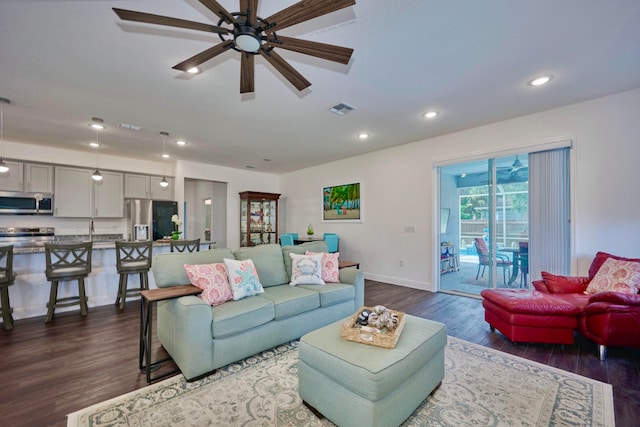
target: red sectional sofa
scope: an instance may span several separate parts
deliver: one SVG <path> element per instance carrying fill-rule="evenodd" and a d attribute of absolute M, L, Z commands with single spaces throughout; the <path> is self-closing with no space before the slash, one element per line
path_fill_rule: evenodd
<path fill-rule="evenodd" d="M 640 295 L 615 292 L 601 292 L 588 296 L 584 292 L 607 258 L 640 263 L 640 259 L 633 259 L 616 256 L 598 251 L 590 267 L 588 277 L 558 276 L 543 272 L 543 280 L 533 281 L 534 290 L 502 289 L 485 289 L 481 293 L 485 310 L 485 319 L 489 324 L 492 331 L 497 329 L 513 342 L 533 342 L 559 344 L 572 344 L 574 340 L 574 332 L 578 331 L 598 344 L 600 360 L 606 359 L 606 346 L 640 347 Z"/>

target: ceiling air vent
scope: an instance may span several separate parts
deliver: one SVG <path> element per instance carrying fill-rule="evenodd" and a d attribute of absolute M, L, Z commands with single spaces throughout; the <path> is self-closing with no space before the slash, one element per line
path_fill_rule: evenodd
<path fill-rule="evenodd" d="M 119 123 L 118 127 L 125 129 L 135 131 L 140 131 L 141 129 L 141 127 L 129 124 L 123 123 Z"/>
<path fill-rule="evenodd" d="M 343 115 L 347 113 L 356 109 L 356 108 L 352 106 L 345 103 L 340 103 L 330 108 L 329 111 L 339 115 Z"/>

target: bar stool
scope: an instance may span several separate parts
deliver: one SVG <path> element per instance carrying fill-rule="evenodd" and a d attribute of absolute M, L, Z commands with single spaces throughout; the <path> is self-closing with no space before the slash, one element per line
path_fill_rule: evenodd
<path fill-rule="evenodd" d="M 8 287 L 13 284 L 16 275 L 13 271 L 13 253 L 14 245 L 0 247 L 0 312 L 2 313 L 4 330 L 12 330 L 13 324 L 12 309 L 10 305 Z"/>
<path fill-rule="evenodd" d="M 124 308 L 126 297 L 139 295 L 139 291 L 149 289 L 148 274 L 151 267 L 152 247 L 153 241 L 137 241 L 135 242 L 115 241 L 116 253 L 116 268 L 119 275 L 119 286 L 117 298 L 115 303 L 120 305 L 120 310 Z M 131 274 L 139 274 L 140 280 L 140 287 L 136 288 L 128 289 L 128 276 Z"/>
<path fill-rule="evenodd" d="M 200 238 L 196 239 L 190 240 L 170 240 L 170 252 L 200 252 Z"/>
<path fill-rule="evenodd" d="M 46 268 L 45 272 L 47 279 L 51 284 L 50 297 L 47 306 L 48 308 L 45 322 L 50 322 L 53 317 L 55 308 L 76 305 L 80 305 L 81 315 L 86 316 L 88 311 L 87 306 L 87 299 L 85 291 L 85 280 L 91 271 L 92 242 L 83 242 L 81 243 L 45 243 L 45 254 Z M 60 282 L 69 281 L 77 280 L 78 284 L 78 295 L 64 298 L 58 298 L 58 287 Z"/>

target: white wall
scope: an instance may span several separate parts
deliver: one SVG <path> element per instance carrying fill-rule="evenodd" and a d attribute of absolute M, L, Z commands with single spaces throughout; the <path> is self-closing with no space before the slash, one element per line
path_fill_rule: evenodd
<path fill-rule="evenodd" d="M 316 167 L 281 175 L 281 191 L 286 197 L 287 231 L 303 231 L 308 222 L 312 221 L 317 232 L 337 232 L 341 237 L 340 249 L 341 258 L 360 261 L 367 278 L 424 289 L 433 290 L 434 271 L 434 253 L 439 235 L 434 235 L 434 184 L 432 166 L 434 161 L 503 150 L 516 150 L 520 147 L 563 137 L 573 138 L 572 173 L 574 245 L 575 251 L 572 256 L 576 269 L 573 273 L 585 274 L 595 253 L 600 250 L 626 256 L 639 256 L 640 200 L 637 189 L 640 178 L 640 119 L 640 88 L 615 95 L 384 150 Z M 320 223 L 322 203 L 321 189 L 324 185 L 361 182 L 364 222 L 355 224 Z M 415 233 L 404 233 L 405 226 L 415 226 Z"/>
<path fill-rule="evenodd" d="M 240 244 L 240 202 L 239 193 L 245 191 L 251 191 L 275 193 L 279 193 L 279 175 L 252 171 L 248 171 L 219 166 L 183 161 L 178 161 L 176 165 L 176 191 L 175 195 L 181 212 L 184 201 L 184 182 L 185 178 L 209 180 L 227 184 L 226 199 L 226 216 L 227 220 L 226 239 L 226 247 L 237 248 Z"/>

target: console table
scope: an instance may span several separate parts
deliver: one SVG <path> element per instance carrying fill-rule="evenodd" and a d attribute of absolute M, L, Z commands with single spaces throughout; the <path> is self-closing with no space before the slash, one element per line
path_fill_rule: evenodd
<path fill-rule="evenodd" d="M 179 370 L 177 370 L 165 373 L 154 378 L 151 378 L 152 369 L 159 367 L 161 363 L 171 359 L 168 357 L 152 362 L 151 357 L 153 332 L 152 328 L 153 310 L 153 304 L 159 301 L 167 300 L 189 295 L 195 295 L 201 293 L 203 290 L 192 285 L 181 285 L 140 291 L 141 298 L 140 339 L 139 368 L 145 371 L 147 384 L 174 374 Z"/>

